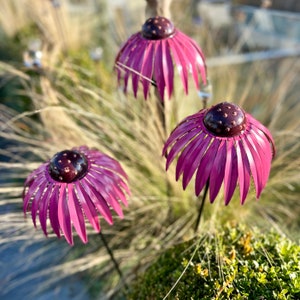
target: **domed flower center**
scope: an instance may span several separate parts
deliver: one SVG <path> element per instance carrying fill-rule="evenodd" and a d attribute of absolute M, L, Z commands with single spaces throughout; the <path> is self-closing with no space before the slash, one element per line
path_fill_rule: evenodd
<path fill-rule="evenodd" d="M 204 124 L 207 129 L 211 132 L 217 136 L 224 137 L 231 137 L 240 134 L 246 127 L 246 119 L 245 115 L 243 111 L 240 107 L 236 105 L 231 103 L 224 102 L 216 105 L 209 109 L 206 113 L 204 120 Z"/>
<path fill-rule="evenodd" d="M 53 156 L 54 157 L 50 160 L 49 169 L 49 173 L 52 178 L 56 181 L 68 183 L 78 180 L 85 176 L 88 170 L 88 163 L 86 157 L 82 154 L 76 151 L 65 150 L 58 153 Z"/>
<path fill-rule="evenodd" d="M 164 17 L 156 16 L 157 17 L 152 17 L 147 20 L 142 27 L 142 36 L 147 39 L 152 40 L 157 40 L 166 38 L 170 36 L 175 32 L 175 28 L 172 22 L 165 18 Z"/>

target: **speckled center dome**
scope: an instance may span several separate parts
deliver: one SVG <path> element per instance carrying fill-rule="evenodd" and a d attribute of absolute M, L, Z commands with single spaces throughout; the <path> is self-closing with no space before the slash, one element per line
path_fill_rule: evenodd
<path fill-rule="evenodd" d="M 172 22 L 166 18 L 158 16 L 154 17 L 152 17 L 148 19 L 147 20 L 142 27 L 142 31 L 141 32 L 143 37 L 150 40 L 157 40 L 166 38 L 171 36 L 175 32 L 175 28 Z"/>
<path fill-rule="evenodd" d="M 70 150 L 64 150 L 54 155 L 49 164 L 49 173 L 52 179 L 59 182 L 69 183 L 77 180 L 83 178 L 86 174 L 88 170 L 88 163 L 86 158 L 83 154 L 76 151 Z"/>
<path fill-rule="evenodd" d="M 238 135 L 244 131 L 246 127 L 246 117 L 244 111 L 240 107 L 235 104 L 230 103 L 226 102 L 222 102 L 214 106 L 207 111 L 204 120 L 204 124 L 207 129 L 212 133 L 217 136 L 224 137 L 232 137 Z"/>

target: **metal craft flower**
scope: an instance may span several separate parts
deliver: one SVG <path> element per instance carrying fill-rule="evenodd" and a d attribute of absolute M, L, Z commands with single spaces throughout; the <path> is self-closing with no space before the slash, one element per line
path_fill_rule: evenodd
<path fill-rule="evenodd" d="M 30 174 L 25 182 L 23 197 L 23 207 L 24 213 L 30 211 L 35 228 L 36 226 L 36 219 L 38 214 L 41 227 L 45 235 L 48 236 L 47 227 L 47 219 L 49 218 L 51 227 L 58 238 L 63 233 L 68 243 L 73 245 L 72 224 L 84 244 L 88 242 L 85 224 L 85 219 L 87 219 L 97 233 L 101 231 L 98 215 L 99 213 L 109 224 L 113 224 L 111 208 L 123 219 L 123 214 L 120 202 L 127 206 L 127 201 L 126 194 L 130 196 L 130 192 L 127 182 L 127 176 L 121 166 L 117 161 L 95 149 L 90 149 L 86 146 L 82 146 L 62 151 L 54 155 L 50 161 L 44 163 Z"/>
<path fill-rule="evenodd" d="M 195 194 L 198 196 L 206 184 L 209 184 L 210 201 L 213 202 L 218 194 L 222 184 L 224 183 L 225 204 L 227 205 L 231 199 L 238 183 L 240 191 L 240 198 L 241 204 L 243 204 L 249 191 L 251 175 L 252 176 L 256 191 L 256 197 L 259 198 L 261 193 L 267 182 L 270 171 L 272 158 L 275 154 L 275 148 L 273 139 L 269 130 L 260 123 L 249 114 L 245 112 L 238 106 L 231 103 L 223 102 L 211 107 L 210 109 L 203 109 L 196 113 L 185 118 L 172 132 L 166 142 L 163 149 L 163 154 L 167 156 L 166 169 L 168 169 L 173 160 L 178 156 L 176 168 L 176 181 L 182 175 L 183 190 L 186 188 L 195 172 Z"/>
<path fill-rule="evenodd" d="M 202 51 L 195 41 L 174 27 L 173 23 L 164 17 L 157 16 L 148 19 L 144 24 L 141 31 L 132 35 L 119 52 L 116 58 L 115 63 L 118 75 L 118 83 L 124 82 L 124 92 L 127 92 L 129 77 L 131 76 L 134 95 L 136 98 L 138 89 L 139 82 L 142 82 L 144 98 L 146 99 L 149 95 L 151 83 L 156 86 L 162 102 L 164 100 L 165 88 L 169 99 L 172 95 L 174 84 L 174 69 L 173 64 L 176 64 L 185 92 L 188 93 L 188 79 L 189 73 L 191 73 L 196 87 L 199 91 L 200 81 L 200 76 L 203 83 L 206 84 L 207 75 L 204 55 Z"/>

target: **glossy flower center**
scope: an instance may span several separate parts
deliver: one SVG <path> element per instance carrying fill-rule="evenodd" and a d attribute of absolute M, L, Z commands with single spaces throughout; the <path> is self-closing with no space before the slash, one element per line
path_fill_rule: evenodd
<path fill-rule="evenodd" d="M 85 176 L 88 170 L 88 163 L 86 158 L 83 154 L 76 151 L 65 150 L 54 155 L 49 164 L 49 173 L 52 179 L 60 182 L 69 183 L 80 179 Z"/>
<path fill-rule="evenodd" d="M 170 36 L 174 33 L 175 29 L 175 28 L 172 22 L 165 18 L 164 17 L 156 16 L 157 17 L 152 17 L 147 20 L 142 27 L 142 36 L 147 39 L 153 40 L 157 40 L 166 38 Z"/>
<path fill-rule="evenodd" d="M 246 129 L 246 119 L 245 114 L 241 108 L 237 105 L 230 103 L 224 102 L 216 105 L 209 109 L 206 113 L 204 120 L 204 124 L 207 129 L 211 132 L 217 136 L 224 137 L 231 137 L 239 134 Z"/>

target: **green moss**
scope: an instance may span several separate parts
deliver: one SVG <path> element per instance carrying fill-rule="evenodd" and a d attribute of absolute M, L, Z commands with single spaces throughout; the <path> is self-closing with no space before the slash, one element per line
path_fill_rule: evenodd
<path fill-rule="evenodd" d="M 128 299 L 162 299 L 172 290 L 166 299 L 271 299 L 300 299 L 300 246 L 274 232 L 262 233 L 256 230 L 249 230 L 242 226 L 232 227 L 227 225 L 223 231 L 205 235 L 197 239 L 178 245 L 162 254 L 154 264 L 149 267 L 147 271 L 134 282 Z"/>

